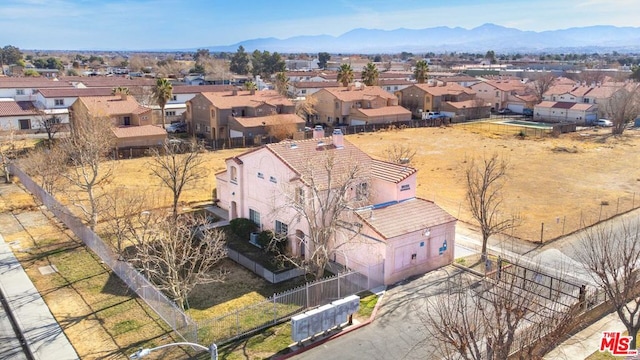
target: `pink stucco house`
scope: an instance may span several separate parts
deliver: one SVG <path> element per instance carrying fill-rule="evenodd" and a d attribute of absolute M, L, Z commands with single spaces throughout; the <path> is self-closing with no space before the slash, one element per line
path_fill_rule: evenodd
<path fill-rule="evenodd" d="M 425 273 L 451 263 L 454 259 L 455 229 L 457 220 L 433 202 L 416 197 L 416 169 L 372 158 L 346 140 L 338 129 L 331 137 L 324 137 L 324 131 L 314 130 L 314 139 L 289 141 L 263 146 L 226 160 L 226 170 L 216 174 L 217 194 L 220 207 L 228 211 L 230 219 L 241 217 L 251 219 L 264 230 L 270 229 L 287 236 L 290 255 L 303 257 L 313 251 L 309 236 L 310 223 L 296 211 L 297 204 L 318 204 L 327 193 L 337 192 L 343 178 L 355 167 L 359 168 L 358 176 L 354 176 L 346 193 L 350 201 L 342 217 L 343 227 L 338 230 L 330 246 L 331 260 L 368 275 L 380 283 L 391 284 L 411 276 Z M 333 162 L 333 172 L 326 172 L 324 158 Z"/>

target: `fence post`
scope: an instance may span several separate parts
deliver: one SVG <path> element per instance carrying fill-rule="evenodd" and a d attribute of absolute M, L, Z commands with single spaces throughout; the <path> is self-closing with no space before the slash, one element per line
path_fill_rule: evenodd
<path fill-rule="evenodd" d="M 273 299 L 273 310 L 274 318 L 273 322 L 274 324 L 277 320 L 277 310 L 276 295 L 274 292 Z"/>
<path fill-rule="evenodd" d="M 341 298 L 340 293 L 340 278 L 341 272 L 338 272 L 337 281 L 338 298 L 339 299 Z"/>
<path fill-rule="evenodd" d="M 305 289 L 306 303 L 306 307 L 309 308 L 309 283 L 308 280 L 305 284 Z"/>

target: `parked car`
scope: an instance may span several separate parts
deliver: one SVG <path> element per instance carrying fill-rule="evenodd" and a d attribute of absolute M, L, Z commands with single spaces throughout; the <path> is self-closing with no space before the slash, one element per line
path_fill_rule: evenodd
<path fill-rule="evenodd" d="M 527 108 L 523 109 L 523 115 L 528 117 L 532 117 L 533 115 L 533 109 L 530 109 Z"/>
<path fill-rule="evenodd" d="M 187 124 L 182 122 L 178 122 L 180 123 L 173 123 L 169 125 L 165 128 L 168 133 L 185 133 L 187 129 Z"/>
<path fill-rule="evenodd" d="M 595 127 L 596 126 L 605 127 L 612 127 L 613 125 L 613 124 L 610 120 L 604 119 L 599 119 L 594 122 Z"/>
<path fill-rule="evenodd" d="M 505 115 L 509 115 L 513 114 L 513 111 L 510 109 L 507 108 L 503 108 L 498 110 L 498 114 Z"/>
<path fill-rule="evenodd" d="M 447 117 L 447 116 L 439 112 L 427 112 L 422 114 L 422 119 L 424 120 L 439 119 L 443 119 Z"/>

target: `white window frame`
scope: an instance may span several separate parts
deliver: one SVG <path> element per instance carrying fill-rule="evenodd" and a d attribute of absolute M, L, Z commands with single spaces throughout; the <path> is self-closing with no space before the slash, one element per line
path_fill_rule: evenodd
<path fill-rule="evenodd" d="M 54 106 L 64 106 L 64 99 L 54 99 Z"/>
<path fill-rule="evenodd" d="M 249 219 L 260 228 L 261 228 L 261 224 L 260 213 L 257 211 L 250 208 L 249 211 Z"/>
<path fill-rule="evenodd" d="M 288 224 L 280 221 L 276 219 L 275 224 L 275 228 L 274 226 L 275 233 L 280 235 L 287 236 L 288 234 Z"/>

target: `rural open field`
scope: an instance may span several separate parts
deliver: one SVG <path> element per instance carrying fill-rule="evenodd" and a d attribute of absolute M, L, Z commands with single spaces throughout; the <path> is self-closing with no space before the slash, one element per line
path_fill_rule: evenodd
<path fill-rule="evenodd" d="M 473 224 L 465 202 L 464 168 L 468 159 L 496 153 L 509 161 L 510 167 L 508 180 L 504 188 L 504 216 L 519 215 L 524 221 L 513 233 L 515 237 L 532 241 L 540 241 L 542 223 L 544 223 L 543 241 L 547 241 L 603 219 L 639 206 L 640 168 L 635 165 L 639 160 L 640 131 L 629 130 L 621 137 L 612 137 L 608 129 L 588 129 L 558 136 L 534 137 L 521 138 L 513 134 L 498 134 L 478 123 L 474 125 L 394 130 L 350 135 L 346 138 L 373 157 L 384 158 L 385 149 L 395 144 L 405 145 L 417 151 L 411 165 L 418 169 L 418 196 L 434 201 L 464 222 Z M 152 190 L 157 200 L 169 203 L 169 194 L 150 173 L 147 158 L 118 161 L 117 176 L 113 184 Z M 210 201 L 215 185 L 215 173 L 224 169 L 224 159 L 242 153 L 243 148 L 206 153 L 206 160 L 210 175 L 193 189 L 188 191 L 182 199 L 186 203 Z"/>

